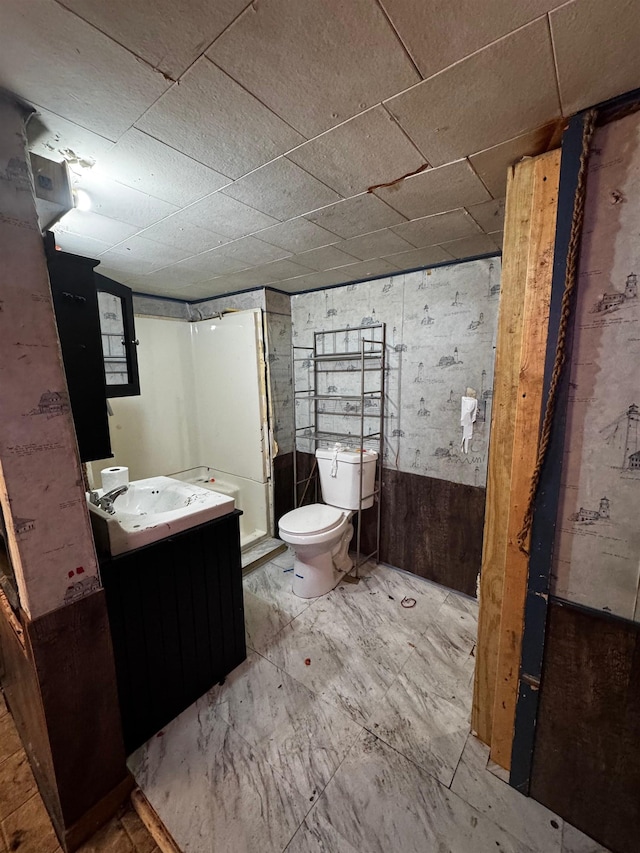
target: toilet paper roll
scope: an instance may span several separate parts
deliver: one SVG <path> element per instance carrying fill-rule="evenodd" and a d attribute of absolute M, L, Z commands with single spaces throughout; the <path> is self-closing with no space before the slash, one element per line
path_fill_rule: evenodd
<path fill-rule="evenodd" d="M 128 485 L 129 481 L 129 471 L 128 467 L 122 466 L 117 466 L 113 467 L 107 468 L 101 470 L 101 475 L 102 489 L 106 492 L 123 485 Z"/>

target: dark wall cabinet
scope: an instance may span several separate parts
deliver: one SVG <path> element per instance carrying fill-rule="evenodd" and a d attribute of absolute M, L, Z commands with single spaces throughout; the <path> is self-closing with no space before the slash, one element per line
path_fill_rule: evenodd
<path fill-rule="evenodd" d="M 94 268 L 99 261 L 48 249 L 47 256 L 50 282 L 69 394 L 69 399 L 75 425 L 81 461 L 88 461 L 112 456 L 108 423 L 104 366 L 97 295 L 94 278 Z"/>
<path fill-rule="evenodd" d="M 146 741 L 217 683 L 246 658 L 239 525 L 240 512 L 236 510 L 229 515 L 123 555 L 101 558 L 101 576 L 106 595 L 115 659 L 125 746 L 128 754 Z"/>
<path fill-rule="evenodd" d="M 108 397 L 136 395 L 140 393 L 132 297 L 132 291 L 123 285 L 95 272 L 98 261 L 55 250 L 53 235 L 46 235 L 45 243 L 51 288 L 67 382 L 81 460 L 88 461 L 112 457 L 106 402 Z"/>

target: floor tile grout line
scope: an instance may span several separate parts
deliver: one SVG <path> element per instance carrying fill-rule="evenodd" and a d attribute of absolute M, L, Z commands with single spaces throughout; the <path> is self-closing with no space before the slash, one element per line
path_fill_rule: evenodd
<path fill-rule="evenodd" d="M 455 768 L 450 783 L 447 787 L 452 793 L 456 793 L 451 789 L 463 759 L 464 752 L 467 746 L 470 737 L 474 737 L 472 731 L 470 730 L 466 738 Z"/>
<path fill-rule="evenodd" d="M 347 758 L 363 735 L 366 730 L 365 726 L 361 726 L 361 730 L 351 745 L 324 786 L 322 790 L 310 807 L 299 825 L 283 849 L 282 853 L 286 853 L 293 839 L 302 826 L 306 821 L 309 815 L 321 800 L 325 793 L 327 788 Z"/>
<path fill-rule="evenodd" d="M 313 801 L 299 824 L 294 831 L 291 837 L 283 849 L 283 853 L 290 844 L 292 840 L 310 813 L 319 801 L 324 793 L 329 784 L 366 729 L 363 725 L 358 724 L 360 729 L 345 753 L 343 757 L 338 763 L 319 793 L 315 796 Z M 229 728 L 254 752 L 260 750 L 260 747 L 253 744 L 244 737 L 233 725 L 222 718 L 214 706 L 212 710 L 215 717 L 222 723 Z M 301 797 L 306 798 L 307 794 L 299 789 L 294 782 L 290 782 L 278 768 L 274 766 L 271 762 L 265 755 L 261 755 L 262 760 L 266 762 L 274 773 L 286 781 L 299 793 Z M 277 669 L 279 669 L 275 664 L 271 664 Z M 318 697 L 323 701 L 322 697 Z"/>

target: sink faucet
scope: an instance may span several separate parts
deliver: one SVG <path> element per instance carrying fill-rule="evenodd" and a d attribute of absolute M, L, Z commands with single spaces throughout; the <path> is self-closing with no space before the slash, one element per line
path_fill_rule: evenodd
<path fill-rule="evenodd" d="M 99 497 L 97 491 L 91 491 L 89 497 L 91 503 L 110 514 L 115 514 L 115 509 L 113 505 L 117 498 L 128 491 L 128 485 L 122 485 L 113 489 L 106 493 L 101 497 Z"/>

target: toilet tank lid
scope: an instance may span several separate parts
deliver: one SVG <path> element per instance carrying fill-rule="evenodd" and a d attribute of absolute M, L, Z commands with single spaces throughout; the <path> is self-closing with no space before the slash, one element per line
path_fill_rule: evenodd
<path fill-rule="evenodd" d="M 296 535 L 310 533 L 320 533 L 328 531 L 337 526 L 344 519 L 345 511 L 334 507 L 322 504 L 312 504 L 295 509 L 282 516 L 279 522 L 279 527 L 282 532 Z"/>
<path fill-rule="evenodd" d="M 366 462 L 376 461 L 378 457 L 377 452 L 370 450 L 357 450 L 345 449 L 338 451 L 337 456 L 338 461 L 346 462 L 352 464 L 358 464 L 363 457 Z M 321 459 L 333 459 L 335 454 L 335 450 L 330 448 L 328 449 L 320 448 L 316 450 L 316 458 Z"/>

